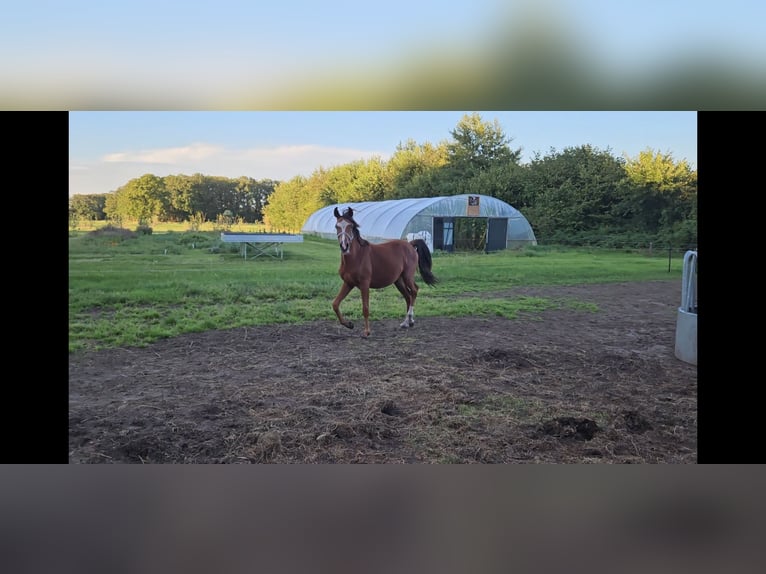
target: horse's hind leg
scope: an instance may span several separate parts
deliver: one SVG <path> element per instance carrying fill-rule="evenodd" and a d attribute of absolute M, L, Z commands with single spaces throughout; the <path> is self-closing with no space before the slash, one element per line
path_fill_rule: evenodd
<path fill-rule="evenodd" d="M 414 304 L 418 288 L 414 282 L 410 282 L 412 286 L 408 286 L 403 276 L 400 276 L 394 284 L 405 300 L 406 304 L 406 314 L 404 320 L 400 325 L 401 328 L 408 328 L 414 325 Z"/>

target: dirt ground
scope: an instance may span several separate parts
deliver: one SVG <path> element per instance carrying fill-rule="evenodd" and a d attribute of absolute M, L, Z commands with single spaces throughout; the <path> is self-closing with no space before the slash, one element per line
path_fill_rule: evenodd
<path fill-rule="evenodd" d="M 562 308 L 512 319 L 493 317 L 451 318 L 417 316 L 414 328 L 402 331 L 397 320 L 372 321 L 370 339 L 361 338 L 360 320 L 352 331 L 336 323 L 328 300 L 328 320 L 305 325 L 240 328 L 180 336 L 142 348 L 128 348 L 69 355 L 69 462 L 76 463 L 691 463 L 697 462 L 697 368 L 675 358 L 675 322 L 681 295 L 680 280 L 637 283 L 515 289 L 493 295 L 505 297 L 534 296 L 595 303 L 599 310 Z"/>

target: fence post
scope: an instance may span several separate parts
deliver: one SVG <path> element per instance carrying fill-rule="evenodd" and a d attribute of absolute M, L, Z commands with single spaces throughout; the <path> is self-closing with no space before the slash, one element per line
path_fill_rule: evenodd
<path fill-rule="evenodd" d="M 671 253 L 672 249 L 670 244 L 668 247 L 668 273 L 672 272 L 671 271 Z"/>

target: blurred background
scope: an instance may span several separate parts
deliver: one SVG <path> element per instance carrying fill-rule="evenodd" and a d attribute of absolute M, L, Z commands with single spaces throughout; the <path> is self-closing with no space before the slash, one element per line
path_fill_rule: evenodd
<path fill-rule="evenodd" d="M 684 0 L 647 0 L 638 4 L 588 0 L 478 0 L 468 3 L 390 0 L 384 4 L 330 0 L 320 3 L 303 0 L 263 3 L 242 0 L 106 3 L 78 0 L 62 3 L 51 0 L 28 0 L 7 6 L 0 23 L 0 105 L 8 110 L 187 109 L 337 109 L 560 109 L 564 110 L 655 109 L 763 109 L 766 98 L 766 8 L 763 2 L 740 0 L 719 3 Z"/>
<path fill-rule="evenodd" d="M 763 572 L 764 561 L 763 466 L 632 465 L 530 465 L 512 466 L 308 465 L 255 467 L 206 465 L 76 465 L 67 467 L 0 467 L 0 556 L 4 571 L 16 574 L 54 572 L 58 574 L 182 572 L 186 574 L 277 572 L 344 574 L 431 572 L 460 574 L 478 572 L 696 573 L 702 574 Z"/>

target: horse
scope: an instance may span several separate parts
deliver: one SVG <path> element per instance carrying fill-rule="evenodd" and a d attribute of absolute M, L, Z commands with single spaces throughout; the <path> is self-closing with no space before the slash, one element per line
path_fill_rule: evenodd
<path fill-rule="evenodd" d="M 406 305 L 406 314 L 400 328 L 411 328 L 414 324 L 414 307 L 419 288 L 414 279 L 416 269 L 426 284 L 433 286 L 439 281 L 431 270 L 432 262 L 430 249 L 423 239 L 405 240 L 391 240 L 378 244 L 373 244 L 361 237 L 358 224 L 353 217 L 353 210 L 350 206 L 341 214 L 336 206 L 334 213 L 336 220 L 335 226 L 341 254 L 339 273 L 343 283 L 332 305 L 334 311 L 340 323 L 351 330 L 355 326 L 341 314 L 340 305 L 353 288 L 360 288 L 365 329 L 362 336 L 366 338 L 370 335 L 369 312 L 369 290 L 384 288 L 393 284 L 404 298 Z"/>

